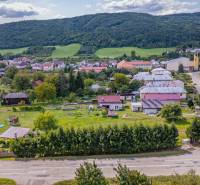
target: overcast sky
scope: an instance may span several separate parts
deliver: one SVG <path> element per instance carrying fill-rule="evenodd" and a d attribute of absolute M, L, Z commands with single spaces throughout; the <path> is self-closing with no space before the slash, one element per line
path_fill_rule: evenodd
<path fill-rule="evenodd" d="M 0 23 L 4 23 L 8 22 L 24 20 L 31 19 L 45 19 L 60 18 L 77 16 L 87 14 L 105 12 L 123 12 L 127 11 L 134 12 L 139 12 L 148 13 L 156 15 L 161 15 L 177 13 L 190 12 L 200 12 L 200 0 L 0 0 Z"/>

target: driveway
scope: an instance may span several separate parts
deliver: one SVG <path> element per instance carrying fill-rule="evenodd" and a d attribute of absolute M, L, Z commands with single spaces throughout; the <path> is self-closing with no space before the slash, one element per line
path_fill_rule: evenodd
<path fill-rule="evenodd" d="M 193 83 L 194 83 L 196 88 L 199 94 L 200 92 L 200 72 L 195 72 L 191 73 L 188 73 L 191 75 Z"/>
<path fill-rule="evenodd" d="M 95 159 L 89 159 L 87 160 L 65 160 L 61 161 L 49 160 L 44 161 L 40 160 L 30 161 L 26 162 L 22 161 L 0 161 L 0 176 L 15 179 L 19 185 L 52 185 L 52 183 L 62 180 L 74 178 L 76 168 L 85 161 L 91 162 Z M 164 175 L 168 175 L 176 173 L 182 174 L 187 172 L 193 168 L 200 176 L 200 149 L 196 149 L 190 153 L 179 156 L 158 157 L 142 158 L 116 158 L 96 159 L 95 161 L 98 166 L 102 169 L 106 177 L 114 177 L 115 175 L 113 168 L 116 167 L 120 163 L 127 166 L 131 169 L 135 169 L 140 171 L 150 176 Z"/>

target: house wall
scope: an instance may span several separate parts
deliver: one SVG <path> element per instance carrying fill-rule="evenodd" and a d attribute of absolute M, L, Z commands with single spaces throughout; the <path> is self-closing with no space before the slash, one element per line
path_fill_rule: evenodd
<path fill-rule="evenodd" d="M 145 109 L 143 110 L 145 114 L 157 114 L 159 111 L 159 109 Z"/>
<path fill-rule="evenodd" d="M 186 94 L 175 94 L 177 93 L 171 94 L 165 93 L 161 94 L 157 93 L 158 94 L 151 93 L 153 94 L 149 93 L 145 93 L 147 94 L 141 94 L 140 97 L 141 99 L 146 100 L 162 100 L 160 101 L 165 100 L 172 100 L 181 101 L 179 100 L 184 99 L 186 98 Z"/>
<path fill-rule="evenodd" d="M 123 104 L 121 103 L 116 104 L 118 103 L 100 103 L 99 106 L 102 107 L 108 107 L 109 109 L 109 110 L 113 111 L 122 110 L 123 106 Z"/>

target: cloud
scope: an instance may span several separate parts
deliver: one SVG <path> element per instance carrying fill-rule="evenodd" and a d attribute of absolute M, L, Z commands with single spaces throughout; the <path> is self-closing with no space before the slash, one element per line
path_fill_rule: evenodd
<path fill-rule="evenodd" d="M 39 15 L 45 12 L 47 10 L 39 7 L 37 7 L 29 3 L 21 2 L 15 2 L 9 3 L 11 2 L 6 2 L 6 0 L 0 0 L 0 17 L 5 18 L 18 18 L 29 17 Z"/>
<path fill-rule="evenodd" d="M 105 11 L 110 12 L 117 12 L 130 11 L 148 13 L 159 15 L 187 12 L 193 12 L 200 11 L 200 5 L 199 7 L 200 0 L 103 0 L 102 3 L 99 3 L 100 8 Z"/>

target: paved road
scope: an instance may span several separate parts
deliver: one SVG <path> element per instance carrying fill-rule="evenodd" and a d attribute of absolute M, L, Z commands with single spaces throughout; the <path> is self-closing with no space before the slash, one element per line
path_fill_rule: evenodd
<path fill-rule="evenodd" d="M 31 161 L 27 162 L 21 161 L 0 161 L 0 176 L 15 179 L 19 185 L 52 185 L 54 182 L 66 179 L 72 179 L 74 176 L 75 169 L 85 161 L 81 160 L 75 160 L 53 161 L 45 161 L 39 160 L 37 161 Z M 98 166 L 103 169 L 105 176 L 110 177 L 116 176 L 113 169 L 119 163 L 126 165 L 130 168 L 138 170 L 150 176 L 163 175 L 168 175 L 172 174 L 177 173 L 181 174 L 193 169 L 200 175 L 200 149 L 195 149 L 192 153 L 186 154 L 179 156 L 162 157 L 140 158 L 129 158 L 111 159 L 113 158 L 105 159 L 99 159 L 95 160 Z M 87 161 L 91 162 L 95 159 L 89 159 Z"/>
<path fill-rule="evenodd" d="M 200 92 L 200 72 L 194 72 L 189 74 L 192 76 L 193 83 L 194 83 L 196 88 L 199 94 Z"/>

